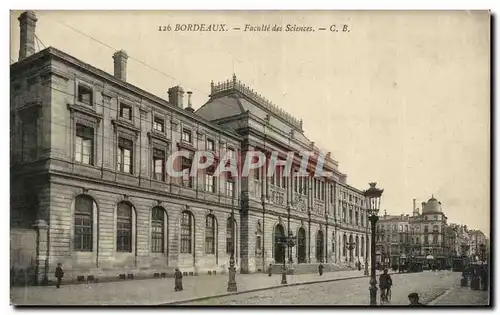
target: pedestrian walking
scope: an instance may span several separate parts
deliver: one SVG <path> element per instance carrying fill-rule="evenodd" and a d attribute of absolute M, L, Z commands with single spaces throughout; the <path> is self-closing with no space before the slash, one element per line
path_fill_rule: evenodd
<path fill-rule="evenodd" d="M 58 265 L 55 272 L 55 276 L 57 280 L 56 287 L 59 288 L 60 288 L 61 281 L 64 276 L 64 272 L 62 267 L 62 263 L 58 263 Z"/>
<path fill-rule="evenodd" d="M 358 269 L 358 271 L 361 271 L 361 263 L 358 261 L 357 265 Z"/>
<path fill-rule="evenodd" d="M 174 275 L 175 281 L 175 285 L 174 290 L 177 291 L 182 291 L 183 289 L 182 279 L 183 277 L 182 272 L 178 269 L 180 268 L 176 268 L 175 271 Z"/>
<path fill-rule="evenodd" d="M 318 267 L 318 271 L 320 276 L 324 275 L 323 274 L 324 267 L 320 262 L 320 265 Z"/>
<path fill-rule="evenodd" d="M 413 306 L 425 306 L 425 305 L 419 302 L 419 297 L 418 293 L 410 293 L 408 296 L 408 297 L 410 304 L 408 305 Z"/>
<path fill-rule="evenodd" d="M 272 264 L 269 264 L 268 271 L 268 276 L 271 277 L 272 275 Z"/>

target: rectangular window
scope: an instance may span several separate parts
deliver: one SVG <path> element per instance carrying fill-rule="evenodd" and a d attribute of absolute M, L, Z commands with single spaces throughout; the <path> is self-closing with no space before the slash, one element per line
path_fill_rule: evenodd
<path fill-rule="evenodd" d="M 192 222 L 191 220 L 191 216 L 188 212 L 184 212 L 182 213 L 181 224 L 181 247 L 180 252 L 182 253 L 191 254 L 192 252 L 191 237 L 191 226 Z"/>
<path fill-rule="evenodd" d="M 132 107 L 128 105 L 121 103 L 120 104 L 120 117 L 127 120 L 132 120 Z"/>
<path fill-rule="evenodd" d="M 192 135 L 191 131 L 185 128 L 183 128 L 182 133 L 182 140 L 183 142 L 192 143 Z"/>
<path fill-rule="evenodd" d="M 153 123 L 153 130 L 158 132 L 163 133 L 165 128 L 165 124 L 164 119 L 157 117 L 155 117 Z"/>
<path fill-rule="evenodd" d="M 153 178 L 156 180 L 161 181 L 165 181 L 165 151 L 160 149 L 154 148 L 153 149 Z"/>
<path fill-rule="evenodd" d="M 285 172 L 285 168 L 283 165 L 281 168 L 281 173 L 282 183 L 281 187 L 283 188 L 287 188 L 286 184 L 287 176 L 288 176 Z"/>
<path fill-rule="evenodd" d="M 234 159 L 236 158 L 235 154 L 235 150 L 232 148 L 227 148 L 227 154 L 229 158 Z"/>
<path fill-rule="evenodd" d="M 78 87 L 78 101 L 85 104 L 93 106 L 93 92 L 91 88 L 79 84 Z"/>
<path fill-rule="evenodd" d="M 75 161 L 86 164 L 93 165 L 93 149 L 94 129 L 83 125 L 77 124 L 76 127 L 75 153 Z"/>
<path fill-rule="evenodd" d="M 322 192 L 321 197 L 322 195 L 322 200 L 325 201 L 326 197 L 326 183 L 324 182 L 322 182 Z"/>
<path fill-rule="evenodd" d="M 38 130 L 37 123 L 38 125 L 38 120 L 36 115 L 30 115 L 23 118 L 22 123 L 22 155 L 23 161 L 30 161 L 36 159 L 37 156 L 38 146 L 37 140 L 38 136 L 37 134 Z"/>
<path fill-rule="evenodd" d="M 120 137 L 118 146 L 117 167 L 117 171 L 128 173 L 133 173 L 133 169 L 132 164 L 133 160 L 133 156 L 132 152 L 133 148 L 133 141 L 126 139 Z"/>
<path fill-rule="evenodd" d="M 216 180 L 214 175 L 214 170 L 213 168 L 209 168 L 206 170 L 205 179 L 205 190 L 209 192 L 215 193 L 216 191 Z"/>
<path fill-rule="evenodd" d="M 298 186 L 299 182 L 298 177 L 299 176 L 295 175 L 293 181 L 293 184 L 294 192 L 298 193 L 299 192 L 299 188 Z M 296 169 L 294 172 L 294 174 L 296 173 Z"/>
<path fill-rule="evenodd" d="M 188 171 L 184 174 L 183 175 L 183 186 L 186 187 L 193 188 L 193 179 L 191 175 L 192 159 L 184 157 L 182 157 L 182 171 L 186 170 Z"/>
<path fill-rule="evenodd" d="M 214 237 L 215 233 L 214 226 L 214 220 L 212 216 L 206 216 L 206 220 L 205 239 L 205 253 L 208 254 L 214 254 L 215 252 L 215 248 L 214 243 L 215 245 Z"/>
<path fill-rule="evenodd" d="M 281 168 L 280 166 L 276 166 L 275 173 L 276 171 L 275 183 L 277 187 L 281 187 L 282 181 L 282 175 Z"/>
<path fill-rule="evenodd" d="M 226 183 L 226 195 L 229 196 L 233 196 L 234 190 L 234 181 L 230 180 L 227 180 Z"/>
<path fill-rule="evenodd" d="M 215 151 L 215 141 L 211 139 L 207 139 L 206 143 L 206 147 L 207 151 L 213 151 L 211 152 Z"/>

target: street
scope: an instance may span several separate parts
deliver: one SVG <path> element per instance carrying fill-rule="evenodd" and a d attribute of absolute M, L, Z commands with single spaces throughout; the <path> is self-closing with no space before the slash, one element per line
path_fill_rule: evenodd
<path fill-rule="evenodd" d="M 363 275 L 362 271 L 353 270 L 327 273 L 322 276 L 315 274 L 305 274 L 286 277 L 290 286 L 282 286 L 280 273 L 269 277 L 265 274 L 257 274 L 237 275 L 238 294 L 216 297 L 227 293 L 227 275 L 192 277 L 184 277 L 184 291 L 173 292 L 173 279 L 159 279 L 101 283 L 85 285 L 66 285 L 58 289 L 53 286 L 41 287 L 11 288 L 11 300 L 13 305 L 160 305 L 165 304 L 188 305 L 288 305 L 292 304 L 313 305 L 369 305 L 369 278 Z M 420 296 L 420 301 L 425 304 L 440 305 L 487 305 L 488 292 L 459 288 L 460 273 L 448 271 L 425 271 L 416 273 L 400 274 L 392 274 L 393 283 L 391 305 L 408 305 L 408 294 L 416 291 Z M 377 290 L 377 302 L 380 298 L 380 291 Z M 255 291 L 245 293 L 248 289 Z"/>
<path fill-rule="evenodd" d="M 248 293 L 184 304 L 185 305 L 287 305 L 293 304 L 314 305 L 368 305 L 369 301 L 368 278 L 354 279 L 306 285 L 285 287 L 277 289 Z M 396 274 L 391 276 L 394 284 L 392 291 L 391 305 L 408 305 L 408 294 L 412 292 L 417 292 L 420 296 L 420 301 L 425 304 L 435 299 L 452 287 L 459 285 L 460 273 L 453 273 L 449 271 L 426 271 L 418 273 Z M 379 297 L 380 291 L 377 291 L 377 299 L 379 302 Z"/>
<path fill-rule="evenodd" d="M 10 290 L 12 304 L 18 305 L 154 305 L 182 301 L 190 299 L 223 294 L 227 293 L 228 276 L 223 274 L 214 276 L 184 277 L 183 282 L 184 290 L 180 292 L 174 292 L 174 279 L 158 279 L 112 282 L 105 283 L 64 285 L 59 289 L 54 286 L 45 287 L 41 286 L 35 287 L 15 287 Z M 266 274 L 259 273 L 257 274 L 237 274 L 236 279 L 239 292 L 243 291 L 280 286 L 281 280 L 281 274 L 274 274 L 271 278 Z M 289 275 L 287 279 L 289 284 L 313 281 L 330 280 L 357 277 L 363 277 L 363 271 L 352 270 L 348 271 L 330 272 L 320 276 L 316 274 Z M 369 280 L 364 278 L 366 282 Z"/>

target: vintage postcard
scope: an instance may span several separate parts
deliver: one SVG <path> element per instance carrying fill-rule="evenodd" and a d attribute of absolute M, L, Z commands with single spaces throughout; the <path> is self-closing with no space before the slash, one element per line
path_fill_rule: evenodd
<path fill-rule="evenodd" d="M 29 11 L 10 11 L 10 297 L 12 305 L 334 305 L 351 306 L 490 305 L 490 62 L 490 11 Z"/>

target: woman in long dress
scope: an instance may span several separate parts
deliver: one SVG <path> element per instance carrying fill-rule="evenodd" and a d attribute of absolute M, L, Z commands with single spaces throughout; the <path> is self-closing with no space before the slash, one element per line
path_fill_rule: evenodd
<path fill-rule="evenodd" d="M 175 285 L 174 290 L 177 291 L 181 291 L 183 290 L 182 279 L 183 276 L 182 273 L 177 267 L 175 270 L 174 276 L 175 280 Z"/>

